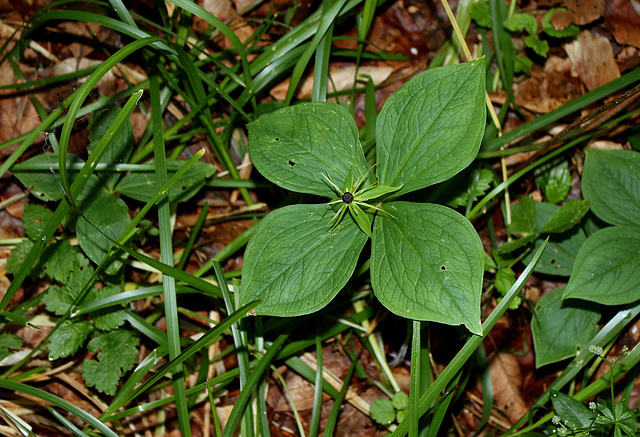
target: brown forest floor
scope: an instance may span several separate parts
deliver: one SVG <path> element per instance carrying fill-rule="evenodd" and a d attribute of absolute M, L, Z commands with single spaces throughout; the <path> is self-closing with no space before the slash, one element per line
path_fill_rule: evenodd
<path fill-rule="evenodd" d="M 630 0 L 528 0 L 519 2 L 519 9 L 535 15 L 537 10 L 552 5 L 564 6 L 569 10 L 563 19 L 584 26 L 577 40 L 571 43 L 561 41 L 551 47 L 548 58 L 535 58 L 532 73 L 519 76 L 513 88 L 517 102 L 526 117 L 510 116 L 505 127 L 506 131 L 551 110 L 636 68 L 640 60 L 640 16 Z M 451 27 L 440 2 L 433 0 L 387 2 L 376 16 L 369 40 L 382 50 L 409 56 L 407 61 L 367 63 L 368 74 L 385 84 L 376 94 L 378 107 L 411 76 L 424 70 L 451 33 Z M 536 371 L 529 322 L 531 314 L 522 306 L 502 319 L 485 341 L 494 389 L 495 411 L 484 434 L 498 434 L 528 411 L 529 406 L 561 370 L 562 366 L 548 366 Z M 106 45 L 119 46 L 121 37 L 114 32 L 91 25 L 61 23 L 51 30 L 52 40 L 42 42 L 44 52 L 27 49 L 21 68 L 33 78 L 60 73 L 92 59 L 102 59 L 102 52 L 95 47 L 93 34 Z M 0 142 L 28 131 L 37 125 L 37 112 L 23 93 L 5 93 L 0 98 Z M 199 255 L 191 258 L 187 271 L 197 271 L 200 262 L 209 258 L 250 226 L 251 220 L 219 222 L 205 228 L 198 243 Z M 482 396 L 478 384 L 470 383 L 442 427 L 463 436 L 476 428 L 482 413 Z M 75 371 L 85 357 L 80 356 L 65 369 L 60 369 L 41 387 L 90 411 L 95 412 L 101 408 L 84 396 L 83 381 Z M 48 2 L 42 0 L 10 1 L 0 1 L 0 43 L 17 27 Z M 274 379 L 267 402 L 272 411 L 273 437 L 296 435 L 296 425 L 288 402 Z M 435 325 L 429 333 L 435 368 L 441 371 L 462 343 L 455 329 Z M 336 434 L 344 436 L 379 436 L 383 430 L 350 404 L 345 404 Z M 278 369 L 284 376 L 304 421 L 310 421 L 313 392 L 312 385 L 284 366 Z M 406 335 L 406 321 L 391 316 L 381 318 L 379 327 L 389 355 L 396 354 Z M 0 239 L 25 236 L 20 218 L 27 198 L 0 211 Z M 350 362 L 335 342 L 323 347 L 323 360 L 328 369 L 342 379 L 346 375 Z M 242 6 L 239 0 L 198 0 L 200 4 L 225 21 Z M 185 234 L 195 223 L 202 207 L 194 200 L 182 210 L 176 226 L 177 234 Z M 211 213 L 231 214 L 240 207 L 237 198 L 225 191 L 207 197 L 219 199 L 212 206 Z M 545 291 L 561 285 L 534 276 L 526 284 L 525 295 L 534 304 Z M 24 192 L 24 187 L 8 173 L 0 178 L 0 202 Z M 369 403 L 384 395 L 367 382 L 353 379 L 352 392 Z M 234 18 L 239 36 L 252 33 L 246 19 L 266 16 L 272 4 L 265 4 L 247 15 Z M 39 96 L 42 102 L 53 108 L 74 84 L 44 90 Z M 126 87 L 121 77 L 115 73 L 100 84 L 97 94 L 110 94 Z M 70 152 L 86 157 L 87 131 L 79 128 L 72 138 Z M 406 360 L 392 370 L 404 390 L 408 391 L 410 363 Z M 640 321 L 620 340 L 613 353 L 624 345 L 633 346 L 640 336 Z M 47 333 L 24 329 L 17 332 L 26 341 L 25 348 L 35 344 Z M 540 197 L 535 184 L 529 179 L 513 188 L 512 192 Z M 4 84 L 16 79 L 6 60 L 0 67 L 0 82 Z M 505 237 L 504 222 L 497 208 L 493 216 L 498 239 Z M 577 196 L 579 191 L 580 154 L 576 154 L 572 167 Z M 336 79 L 355 66 L 341 63 L 330 65 Z M 373 375 L 378 374 L 370 356 L 365 353 L 360 357 L 364 368 Z M 357 97 L 355 111 L 359 126 L 364 122 L 364 100 Z M 599 147 L 628 148 L 626 143 L 616 140 L 600 139 Z M 49 148 L 44 134 L 41 142 L 24 155 L 24 159 Z M 286 80 L 264 99 L 282 99 L 286 91 Z M 38 427 L 38 435 L 58 435 L 58 430 L 43 422 Z M 11 279 L 0 264 L 0 294 L 5 291 Z M 509 157 L 507 164 L 513 169 L 530 156 L 521 154 Z M 293 19 L 293 25 L 305 18 L 310 6 L 303 3 Z M 232 406 L 238 393 L 231 390 L 222 403 L 222 411 Z M 131 8 L 141 12 L 152 6 L 150 2 L 134 0 Z M 204 435 L 199 424 L 203 414 L 196 413 L 193 428 L 195 436 Z M 136 141 L 142 135 L 143 123 L 136 124 L 138 113 L 132 117 Z M 293 0 L 272 1 L 275 10 L 285 11 Z M 474 223 L 487 247 L 491 246 L 482 223 Z M 242 257 L 238 256 L 224 267 L 233 271 L 241 265 Z M 496 106 L 505 101 L 505 93 L 497 93 L 490 96 Z M 632 393 L 632 405 L 640 399 L 640 382 Z M 467 40 L 473 43 L 478 37 L 472 24 Z M 297 97 L 310 97 L 310 88 L 303 86 Z M 0 248 L 0 259 L 6 260 L 11 250 Z M 133 70 L 143 73 L 143 65 L 128 64 Z M 342 41 L 343 47 L 356 48 L 354 41 Z M 489 311 L 495 303 L 489 299 L 482 311 Z M 147 252 L 157 256 L 160 249 L 149 246 Z M 230 358 L 223 363 L 227 369 L 235 366 Z M 7 156 L 13 149 L 0 150 L 0 156 Z M 355 36 L 355 29 L 349 29 L 344 36 Z M 19 292 L 14 301 L 19 302 L 23 295 Z M 194 20 L 193 26 L 202 26 L 201 22 Z M 36 290 L 20 290 L 26 295 Z M 168 419 L 176 414 L 168 409 Z M 193 150 L 202 147 L 194 141 Z M 333 404 L 326 402 L 327 413 Z M 51 55 L 50 60 L 43 57 L 45 52 Z M 179 435 L 176 430 L 166 435 Z M 455 11 L 456 0 L 450 2 Z"/>

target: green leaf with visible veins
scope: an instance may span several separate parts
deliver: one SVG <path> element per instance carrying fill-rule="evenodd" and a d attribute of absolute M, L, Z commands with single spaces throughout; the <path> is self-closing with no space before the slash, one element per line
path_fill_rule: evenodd
<path fill-rule="evenodd" d="M 534 199 L 528 195 L 520 199 L 518 203 L 512 205 L 511 223 L 508 226 L 509 234 L 527 236 L 533 234 L 536 226 L 536 205 Z"/>
<path fill-rule="evenodd" d="M 304 103 L 285 108 L 252 122 L 248 126 L 250 155 L 255 166 L 267 179 L 283 188 L 298 192 L 318 195 L 333 198 L 336 194 L 322 175 L 326 174 L 343 190 L 350 173 L 354 181 L 367 174 L 368 168 L 358 136 L 358 130 L 352 115 L 339 105 L 331 103 Z"/>
<path fill-rule="evenodd" d="M 87 202 L 83 204 L 81 208 L 85 216 L 91 223 L 90 225 L 83 217 L 79 219 L 77 225 L 77 235 L 80 246 L 88 257 L 96 263 L 100 263 L 105 255 L 113 246 L 112 242 L 100 233 L 96 229 L 115 240 L 119 238 L 130 222 L 129 208 L 123 200 L 111 193 L 101 192 Z M 115 274 L 122 265 L 122 261 L 116 258 L 108 266 L 105 270 L 108 274 Z"/>
<path fill-rule="evenodd" d="M 574 200 L 568 202 L 552 215 L 546 223 L 541 227 L 539 231 L 541 234 L 550 233 L 562 233 L 570 229 L 580 223 L 585 214 L 589 211 L 590 200 Z"/>
<path fill-rule="evenodd" d="M 95 387 L 99 391 L 111 395 L 115 394 L 120 378 L 137 363 L 137 347 L 139 340 L 131 331 L 123 330 L 116 330 L 95 337 L 88 343 L 88 350 L 91 352 L 99 351 L 97 355 L 97 360 L 85 360 L 82 366 L 83 376 L 87 385 Z"/>
<path fill-rule="evenodd" d="M 383 398 L 375 401 L 370 407 L 370 413 L 372 418 L 378 423 L 383 425 L 387 425 L 392 423 L 395 419 L 395 410 L 393 404 L 389 399 Z"/>
<path fill-rule="evenodd" d="M 51 335 L 49 343 L 49 359 L 54 359 L 65 358 L 73 355 L 85 341 L 87 337 L 93 329 L 89 322 L 75 320 L 77 321 L 68 321 L 63 324 L 56 330 Z"/>
<path fill-rule="evenodd" d="M 292 205 L 273 211 L 260 222 L 247 248 L 244 262 L 239 306 L 257 300 L 262 301 L 256 306 L 257 314 L 291 317 L 315 312 L 326 306 L 345 285 L 353 273 L 360 253 L 368 239 L 347 213 L 336 228 L 332 230 L 334 223 L 330 221 L 334 214 L 333 210 L 325 205 Z"/>
<path fill-rule="evenodd" d="M 43 264 L 42 269 L 42 273 L 59 282 L 66 283 L 71 273 L 78 265 L 78 260 L 79 251 L 75 248 L 66 240 L 63 240 L 47 246 L 43 251 L 40 261 Z"/>
<path fill-rule="evenodd" d="M 532 319 L 531 326 L 535 350 L 536 368 L 575 356 L 579 348 L 589 347 L 588 343 L 599 330 L 598 323 L 600 316 L 599 305 L 575 299 L 563 300 L 562 297 L 565 287 L 560 287 L 542 296 L 536 307 L 537 316 Z"/>
<path fill-rule="evenodd" d="M 468 220 L 456 212 L 441 205 L 404 202 L 392 202 L 382 206 L 393 218 L 380 213 L 376 218 L 374 226 L 371 261 L 371 281 L 374 292 L 383 305 L 399 316 L 416 320 L 433 321 L 453 325 L 464 324 L 472 333 L 481 334 L 480 311 L 484 258 L 482 243 L 474 228 Z"/>
<path fill-rule="evenodd" d="M 640 228 L 633 226 L 615 226 L 600 230 L 588 238 L 578 252 L 571 277 L 568 283 L 563 298 L 577 298 L 608 305 L 621 305 L 637 301 L 640 297 L 640 282 L 636 276 L 640 268 Z"/>
<path fill-rule="evenodd" d="M 91 278 L 94 270 L 89 266 L 84 266 L 76 265 L 70 275 L 67 282 L 64 286 L 52 285 L 46 292 L 42 300 L 48 310 L 58 315 L 62 315 L 66 313 L 84 287 Z"/>
<path fill-rule="evenodd" d="M 387 100 L 377 120 L 376 129 L 378 164 L 376 170 L 380 185 L 393 186 L 402 186 L 397 196 L 447 180 L 468 166 L 476 156 L 484 133 L 485 121 L 485 63 L 483 58 L 466 63 L 428 70 L 417 75 L 404 85 Z"/>
<path fill-rule="evenodd" d="M 126 319 L 126 311 L 119 305 L 117 305 L 95 311 L 91 313 L 91 318 L 96 328 L 105 331 L 112 330 L 122 325 Z M 118 294 L 121 290 L 119 286 L 106 286 L 101 289 L 96 290 L 90 294 L 84 302 L 88 304 L 97 300 L 103 299 Z"/>
<path fill-rule="evenodd" d="M 49 219 L 53 216 L 53 212 L 44 206 L 36 204 L 26 204 L 24 208 L 24 212 L 22 216 L 22 222 L 25 231 L 30 238 L 35 240 L 39 238 L 41 233 L 44 229 Z"/>
<path fill-rule="evenodd" d="M 640 225 L 640 153 L 629 150 L 609 150 L 587 149 L 583 173 L 582 188 L 584 198 L 591 201 L 591 209 L 596 216 L 608 223 L 616 225 Z"/>

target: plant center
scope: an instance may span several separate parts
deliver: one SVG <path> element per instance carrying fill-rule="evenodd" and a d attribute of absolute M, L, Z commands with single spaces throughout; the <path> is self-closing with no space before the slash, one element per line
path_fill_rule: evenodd
<path fill-rule="evenodd" d="M 354 196 L 353 194 L 349 192 L 345 192 L 342 196 L 342 198 L 343 202 L 349 204 L 354 200 Z"/>

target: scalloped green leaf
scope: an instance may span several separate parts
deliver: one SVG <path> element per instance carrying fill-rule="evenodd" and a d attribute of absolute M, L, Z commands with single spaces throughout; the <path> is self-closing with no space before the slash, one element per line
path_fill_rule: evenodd
<path fill-rule="evenodd" d="M 638 301 L 640 297 L 640 282 L 637 278 L 637 273 L 640 269 L 640 228 L 632 226 L 617 226 L 603 229 L 590 236 L 580 249 L 577 255 L 572 274 L 564 293 L 564 298 L 577 298 L 608 305 L 620 305 Z"/>
<path fill-rule="evenodd" d="M 331 103 L 304 103 L 282 109 L 248 124 L 250 155 L 255 166 L 267 179 L 283 188 L 298 192 L 318 195 L 333 198 L 336 194 L 322 175 L 326 174 L 342 189 L 349 173 L 354 180 L 367 174 L 368 168 L 358 136 L 358 130 L 352 115 L 339 105 Z"/>
<path fill-rule="evenodd" d="M 583 173 L 582 186 L 583 197 L 591 201 L 591 209 L 596 216 L 608 223 L 616 225 L 640 225 L 640 154 L 634 151 L 626 150 L 609 150 L 587 149 Z"/>
<path fill-rule="evenodd" d="M 361 251 L 368 238 L 347 214 L 339 225 L 333 229 L 334 222 L 329 222 L 335 213 L 327 205 L 292 205 L 273 211 L 260 222 L 247 248 L 243 265 L 242 286 L 240 290 L 239 306 L 258 300 L 262 301 L 255 308 L 257 314 L 290 317 L 312 313 L 326 306 L 344 286 L 352 275 Z"/>
<path fill-rule="evenodd" d="M 374 224 L 371 263 L 371 281 L 374 292 L 383 305 L 399 316 L 417 320 L 427 320 L 453 325 L 464 324 L 472 333 L 481 334 L 480 311 L 484 258 L 482 243 L 474 228 L 468 220 L 458 213 L 441 205 L 404 202 L 393 202 L 384 205 L 384 209 L 392 216 L 378 214 Z"/>
<path fill-rule="evenodd" d="M 405 84 L 387 100 L 377 120 L 377 174 L 380 185 L 404 187 L 395 194 L 400 195 L 447 180 L 468 166 L 473 160 L 478 152 L 485 128 L 485 63 L 484 58 L 461 64 L 429 70 L 417 75 Z"/>
<path fill-rule="evenodd" d="M 56 359 L 69 357 L 75 354 L 79 348 L 84 342 L 93 329 L 89 322 L 81 321 L 67 321 L 51 334 L 49 345 L 49 359 Z"/>
<path fill-rule="evenodd" d="M 541 298 L 536 306 L 536 317 L 532 318 L 531 326 L 535 350 L 536 368 L 575 356 L 579 348 L 588 348 L 588 343 L 599 330 L 598 323 L 600 316 L 599 306 L 595 304 L 576 299 L 564 300 L 562 298 L 565 286 L 556 289 L 546 294 Z"/>
<path fill-rule="evenodd" d="M 86 385 L 95 387 L 99 391 L 111 395 L 115 394 L 120 378 L 136 364 L 138 351 L 137 347 L 139 340 L 131 331 L 123 330 L 116 330 L 94 337 L 89 343 L 87 349 L 91 352 L 99 351 L 97 355 L 97 360 L 85 360 L 82 365 L 82 370 Z"/>

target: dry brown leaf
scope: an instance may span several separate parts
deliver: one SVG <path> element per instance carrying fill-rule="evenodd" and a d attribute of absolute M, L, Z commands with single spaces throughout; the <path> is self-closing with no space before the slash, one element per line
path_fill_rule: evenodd
<path fill-rule="evenodd" d="M 206 10 L 211 13 L 219 19 L 223 21 L 229 20 L 236 12 L 230 0 L 202 0 L 197 2 Z"/>
<path fill-rule="evenodd" d="M 637 2 L 633 2 L 629 0 L 610 0 L 606 1 L 605 20 L 606 25 L 611 31 L 617 42 L 622 45 L 631 45 L 640 48 L 640 6 Z"/>
<path fill-rule="evenodd" d="M 327 92 L 342 91 L 349 89 L 353 86 L 356 69 L 354 65 L 343 67 L 330 67 L 330 77 L 327 84 Z M 375 85 L 379 84 L 388 78 L 393 71 L 392 67 L 384 66 L 366 66 L 358 68 L 358 74 L 362 74 L 371 76 Z M 313 75 L 312 73 L 307 76 L 299 87 L 295 98 L 301 99 L 310 98 L 312 93 L 313 83 Z M 290 80 L 288 79 L 273 87 L 270 93 L 274 98 L 280 101 L 285 100 Z"/>
<path fill-rule="evenodd" d="M 620 72 L 617 64 L 615 60 L 611 44 L 608 39 L 604 37 L 585 30 L 580 33 L 575 41 L 564 45 L 565 50 L 573 64 L 573 72 L 574 76 L 579 77 L 586 87 L 590 91 L 615 79 L 620 77 Z"/>
<path fill-rule="evenodd" d="M 489 366 L 490 373 L 494 394 L 494 403 L 504 414 L 512 424 L 518 420 L 529 411 L 521 395 L 522 376 L 520 370 L 517 358 L 511 354 L 499 352 L 491 360 Z"/>
<path fill-rule="evenodd" d="M 558 5 L 566 9 L 565 11 L 555 11 L 551 21 L 555 28 L 560 30 L 567 28 L 570 24 L 583 25 L 593 22 L 603 16 L 605 12 L 605 0 L 564 0 Z"/>

